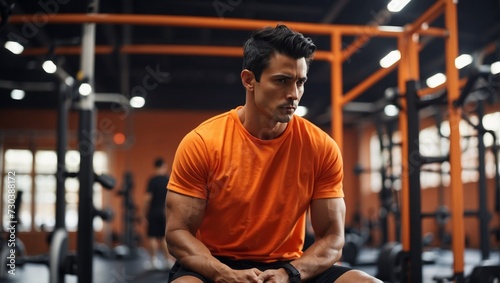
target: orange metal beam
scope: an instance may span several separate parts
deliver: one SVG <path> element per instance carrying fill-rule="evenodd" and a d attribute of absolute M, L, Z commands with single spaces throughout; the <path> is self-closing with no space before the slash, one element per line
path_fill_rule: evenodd
<path fill-rule="evenodd" d="M 428 36 L 441 37 L 447 37 L 449 33 L 448 32 L 446 29 L 430 27 L 426 29 L 421 29 L 414 32 L 420 35 Z"/>
<path fill-rule="evenodd" d="M 419 41 L 419 35 L 415 33 L 413 34 L 408 34 L 408 41 L 407 41 L 409 65 L 408 64 L 409 70 L 409 79 L 412 80 L 419 81 L 420 77 L 419 71 L 420 67 L 419 60 L 419 52 L 420 48 Z"/>
<path fill-rule="evenodd" d="M 418 93 L 419 96 L 423 96 L 435 93 L 447 87 L 447 83 L 445 83 L 433 88 L 424 88 L 419 90 Z M 480 56 L 487 56 L 495 52 L 497 47 L 497 43 L 496 42 L 492 42 L 484 47 L 480 52 Z M 465 85 L 467 81 L 467 78 L 463 78 L 459 80 L 459 88 L 462 89 Z"/>
<path fill-rule="evenodd" d="M 243 54 L 242 47 L 218 46 L 177 45 L 124 45 L 119 50 L 120 53 L 127 54 L 161 54 L 184 55 L 212 56 L 235 57 L 241 57 Z M 81 55 L 81 46 L 61 46 L 54 49 L 54 54 L 59 55 Z M 23 51 L 22 55 L 27 56 L 47 55 L 51 51 L 47 48 L 28 48 Z M 110 54 L 114 52 L 114 46 L 100 45 L 95 48 L 95 54 Z M 316 51 L 314 59 L 319 60 L 332 61 L 332 54 L 328 51 Z"/>
<path fill-rule="evenodd" d="M 408 119 L 406 109 L 406 99 L 403 97 L 400 101 L 401 106 L 404 110 L 399 112 L 399 127 L 401 136 L 402 166 L 402 173 L 401 180 L 402 184 L 401 193 L 401 238 L 403 251 L 408 252 L 410 251 L 410 234 L 411 230 L 410 223 L 410 213 L 409 209 L 410 205 L 409 188 L 409 154 L 407 137 L 408 135 L 408 130 L 407 123 Z M 398 88 L 400 93 L 406 93 L 406 82 L 409 77 L 409 60 L 407 36 L 401 36 L 398 41 L 398 48 L 401 53 L 401 59 L 399 60 L 398 77 Z"/>
<path fill-rule="evenodd" d="M 445 39 L 446 61 L 447 91 L 448 97 L 448 114 L 450 130 L 450 180 L 451 202 L 451 222 L 453 239 L 452 242 L 454 274 L 459 276 L 462 279 L 456 279 L 463 282 L 464 262 L 465 234 L 464 229 L 464 219 L 463 188 L 461 176 L 462 172 L 461 158 L 460 133 L 459 124 L 461 119 L 460 110 L 454 107 L 453 103 L 459 96 L 459 74 L 458 70 L 455 66 L 455 60 L 458 56 L 458 32 L 457 9 L 454 0 L 445 0 L 445 25 L 450 35 Z"/>
<path fill-rule="evenodd" d="M 496 42 L 492 42 L 485 47 L 482 52 L 483 56 L 485 56 L 489 55 L 493 53 L 497 50 L 497 45 L 500 43 Z"/>
<path fill-rule="evenodd" d="M 53 53 L 57 55 L 81 55 L 81 46 L 61 46 L 54 48 Z M 41 47 L 43 48 L 26 48 L 21 55 L 26 56 L 37 56 L 46 55 L 50 54 L 50 49 Z M 113 53 L 114 48 L 111 46 L 105 46 L 101 45 L 95 47 L 95 54 L 109 54 Z"/>
<path fill-rule="evenodd" d="M 215 56 L 236 57 L 243 57 L 243 51 L 242 47 L 216 46 L 206 46 L 184 45 L 124 45 L 120 50 L 121 53 L 128 54 L 162 54 L 185 55 Z"/>
<path fill-rule="evenodd" d="M 343 88 L 342 65 L 343 61 L 341 56 L 342 48 L 342 35 L 338 32 L 334 32 L 331 37 L 331 46 L 334 59 L 331 65 L 331 102 L 332 120 L 331 125 L 332 131 L 332 135 L 337 144 L 343 152 L 343 118 L 342 114 L 343 102 L 342 103 L 343 97 Z"/>
<path fill-rule="evenodd" d="M 346 61 L 348 59 L 355 53 L 360 49 L 373 37 L 368 35 L 364 34 L 363 35 L 355 39 L 355 41 L 345 48 L 342 54 L 343 58 L 343 61 Z M 428 36 L 445 37 L 448 35 L 447 31 L 444 29 L 438 28 L 434 28 L 430 27 L 432 28 L 423 29 L 418 31 L 419 34 Z"/>
<path fill-rule="evenodd" d="M 421 29 L 423 24 L 425 23 L 429 25 L 438 17 L 443 13 L 445 7 L 445 3 L 441 0 L 437 0 L 435 4 L 432 6 L 411 24 L 408 25 L 406 29 L 409 34 L 416 32 L 420 32 L 419 30 Z"/>
<path fill-rule="evenodd" d="M 427 88 L 421 89 L 418 91 L 418 95 L 421 97 L 427 95 L 433 94 L 441 90 L 446 88 L 447 84 L 448 83 L 444 83 L 434 88 Z M 461 80 L 460 78 L 459 85 L 460 89 L 464 87 L 467 81 L 467 78 L 462 78 Z"/>
<path fill-rule="evenodd" d="M 51 24 L 81 24 L 85 23 L 108 24 L 143 25 L 158 26 L 167 26 L 197 28 L 212 28 L 223 29 L 250 30 L 260 28 L 264 26 L 275 26 L 277 21 L 224 18 L 222 21 L 220 18 L 208 17 L 180 16 L 164 15 L 148 15 L 126 14 L 99 14 L 95 15 L 87 14 L 51 14 L 45 15 L 44 22 Z M 334 30 L 344 35 L 357 35 L 361 34 L 390 37 L 397 37 L 404 31 L 399 27 L 391 27 L 393 28 L 370 26 L 342 25 L 319 24 L 294 22 L 282 22 L 294 29 L 311 34 L 330 35 Z M 15 15 L 10 18 L 10 24 L 25 24 L 27 19 L 39 22 L 37 18 L 33 19 L 34 15 Z"/>
<path fill-rule="evenodd" d="M 376 71 L 362 82 L 349 91 L 343 96 L 342 103 L 343 105 L 351 101 L 360 95 L 370 87 L 372 86 L 384 77 L 394 70 L 398 64 L 398 62 L 387 68 L 381 68 Z"/>
<path fill-rule="evenodd" d="M 391 72 L 399 63 L 399 61 L 394 64 L 394 65 L 387 69 L 379 69 L 369 77 L 352 89 L 344 96 L 343 101 L 343 105 L 351 101 L 360 95 L 370 87 Z M 359 38 L 349 46 L 343 50 L 342 56 L 343 62 L 348 58 L 354 53 L 365 43 L 369 40 L 369 36 L 365 36 Z M 416 56 L 416 58 L 412 59 L 412 63 L 411 65 L 413 69 L 412 73 L 414 78 L 419 78 L 418 53 L 422 47 L 422 46 L 418 44 L 411 48 L 417 48 L 417 51 L 411 51 L 412 56 Z M 445 36 L 448 34 L 446 30 L 440 29 L 434 29 L 432 28 L 427 30 L 437 36 Z M 413 36 L 418 36 L 418 34 L 414 34 Z M 418 33 L 421 34 L 428 34 L 424 33 Z"/>
<path fill-rule="evenodd" d="M 346 47 L 342 53 L 342 60 L 343 62 L 348 59 L 362 47 L 365 43 L 369 41 L 371 37 L 367 35 L 363 35 L 355 39 L 355 41 L 347 47 Z"/>

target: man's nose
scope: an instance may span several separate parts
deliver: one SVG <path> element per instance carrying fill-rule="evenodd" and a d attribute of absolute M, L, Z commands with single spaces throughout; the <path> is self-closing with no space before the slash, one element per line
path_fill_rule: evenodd
<path fill-rule="evenodd" d="M 288 90 L 287 97 L 287 99 L 292 100 L 297 100 L 299 96 L 299 87 L 295 84 L 291 84 L 291 86 Z"/>

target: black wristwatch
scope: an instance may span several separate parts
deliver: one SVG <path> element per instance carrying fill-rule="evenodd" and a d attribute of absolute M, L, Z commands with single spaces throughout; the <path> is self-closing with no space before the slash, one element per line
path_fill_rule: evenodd
<path fill-rule="evenodd" d="M 289 263 L 287 263 L 282 266 L 288 274 L 289 275 L 290 283 L 300 283 L 301 281 L 301 277 L 300 273 L 294 266 Z"/>

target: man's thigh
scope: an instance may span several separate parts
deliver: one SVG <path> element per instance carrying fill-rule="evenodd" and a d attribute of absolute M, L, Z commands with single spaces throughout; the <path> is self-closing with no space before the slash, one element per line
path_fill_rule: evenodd
<path fill-rule="evenodd" d="M 361 282 L 382 283 L 384 283 L 378 279 L 374 277 L 369 275 L 366 273 L 360 270 L 351 270 L 347 272 L 346 272 L 335 281 L 335 283 L 340 283 Z M 332 281 L 327 281 L 330 282 L 334 282 Z"/>
<path fill-rule="evenodd" d="M 203 281 L 196 277 L 190 276 L 184 276 L 182 277 L 178 277 L 180 278 L 173 280 L 175 281 L 170 281 L 173 283 L 203 283 Z"/>

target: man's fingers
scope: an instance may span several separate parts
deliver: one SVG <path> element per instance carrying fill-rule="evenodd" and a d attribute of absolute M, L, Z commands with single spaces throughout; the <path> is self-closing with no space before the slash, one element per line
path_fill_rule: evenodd
<path fill-rule="evenodd" d="M 264 272 L 256 268 L 252 268 L 251 270 L 257 275 L 260 275 Z"/>
<path fill-rule="evenodd" d="M 259 270 L 260 274 L 258 274 L 258 278 L 259 282 L 264 282 L 269 279 L 271 275 L 269 273 L 265 272 L 263 272 Z"/>

